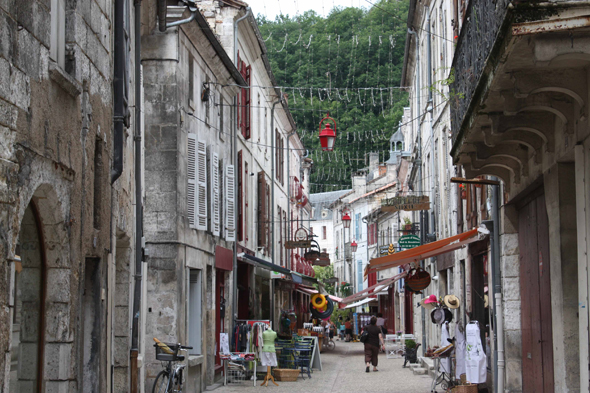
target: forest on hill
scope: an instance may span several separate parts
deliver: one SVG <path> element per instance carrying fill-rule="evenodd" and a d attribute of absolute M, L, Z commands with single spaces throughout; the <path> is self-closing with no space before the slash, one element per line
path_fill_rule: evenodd
<path fill-rule="evenodd" d="M 403 63 L 407 15 L 409 4 L 408 0 L 365 0 L 369 9 L 336 7 L 325 18 L 312 11 L 293 16 L 281 15 L 272 21 L 259 14 L 257 18 L 262 36 L 265 41 L 273 72 L 282 91 L 287 94 L 289 107 L 297 125 L 299 135 L 314 162 L 314 166 L 310 181 L 312 193 L 344 189 L 351 187 L 351 174 L 368 166 L 368 152 L 378 152 L 381 163 L 389 158 L 389 139 L 399 126 L 404 106 L 408 105 L 407 93 L 399 88 Z M 333 152 L 322 152 L 318 137 L 320 120 L 329 112 L 337 124 L 337 138 Z"/>

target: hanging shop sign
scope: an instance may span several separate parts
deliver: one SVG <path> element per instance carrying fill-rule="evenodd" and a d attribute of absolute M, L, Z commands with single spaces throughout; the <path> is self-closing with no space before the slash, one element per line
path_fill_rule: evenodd
<path fill-rule="evenodd" d="M 402 210 L 407 211 L 430 210 L 430 202 L 428 196 L 404 196 L 402 197 L 396 197 L 383 199 L 381 205 L 381 211 L 386 212 L 396 212 Z"/>
<path fill-rule="evenodd" d="M 395 254 L 395 248 L 394 244 L 387 244 L 389 245 L 384 245 L 379 247 L 380 256 L 384 256 L 393 254 L 394 252 Z"/>
<path fill-rule="evenodd" d="M 323 280 L 324 283 L 329 284 L 334 284 L 338 282 L 340 280 L 336 277 L 333 277 Z"/>
<path fill-rule="evenodd" d="M 409 234 L 411 235 L 405 235 L 399 238 L 398 244 L 403 248 L 408 249 L 416 247 L 421 245 L 421 242 L 419 236 Z"/>
<path fill-rule="evenodd" d="M 329 254 L 323 252 L 319 254 L 319 258 L 314 261 L 313 264 L 316 266 L 328 266 L 330 265 L 330 261 Z"/>
<path fill-rule="evenodd" d="M 286 241 L 285 244 L 285 248 L 288 249 L 306 248 L 310 248 L 311 246 L 311 240 L 303 240 L 301 241 Z"/>

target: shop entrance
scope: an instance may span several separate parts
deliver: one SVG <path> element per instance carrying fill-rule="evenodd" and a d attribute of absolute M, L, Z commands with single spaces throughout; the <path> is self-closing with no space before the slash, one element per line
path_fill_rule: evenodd
<path fill-rule="evenodd" d="M 519 239 L 520 261 L 521 320 L 522 336 L 522 371 L 523 391 L 529 392 L 553 392 L 554 385 L 552 337 L 551 285 L 550 274 L 548 218 L 546 209 L 545 198 L 541 187 L 538 192 L 525 199 L 519 206 Z"/>
<path fill-rule="evenodd" d="M 216 371 L 222 367 L 221 361 L 219 356 L 220 350 L 220 333 L 225 332 L 225 328 L 224 324 L 225 320 L 225 307 L 226 303 L 225 294 L 225 271 L 220 269 L 216 269 L 216 283 L 215 287 L 216 317 L 215 334 L 216 350 L 216 358 L 215 365 Z"/>
<path fill-rule="evenodd" d="M 413 303 L 412 305 L 413 296 L 410 291 L 406 290 L 404 296 L 404 318 L 405 328 L 404 330 L 405 334 L 413 334 Z"/>

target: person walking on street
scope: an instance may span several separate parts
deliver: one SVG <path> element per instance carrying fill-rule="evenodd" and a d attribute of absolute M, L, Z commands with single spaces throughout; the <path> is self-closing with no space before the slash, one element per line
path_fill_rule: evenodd
<path fill-rule="evenodd" d="M 384 341 L 383 336 L 381 332 L 381 328 L 376 325 L 377 321 L 377 317 L 373 316 L 370 321 L 370 324 L 365 327 L 365 331 L 369 334 L 364 344 L 364 348 L 366 368 L 366 372 L 370 372 L 370 365 L 373 364 L 373 371 L 376 372 L 378 371 L 377 367 L 378 363 L 378 354 L 380 348 L 384 349 Z"/>
<path fill-rule="evenodd" d="M 346 342 L 350 342 L 352 339 L 352 325 L 350 317 L 348 317 L 345 323 L 345 330 L 346 338 Z"/>

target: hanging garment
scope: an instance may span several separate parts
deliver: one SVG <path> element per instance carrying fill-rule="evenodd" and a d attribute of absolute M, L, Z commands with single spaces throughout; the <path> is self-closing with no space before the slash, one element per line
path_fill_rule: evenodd
<path fill-rule="evenodd" d="M 465 367 L 466 347 L 465 336 L 463 331 L 460 327 L 460 321 L 456 324 L 455 335 L 455 346 L 456 366 L 456 370 L 455 374 L 457 379 L 460 379 L 461 374 L 466 374 Z"/>
<path fill-rule="evenodd" d="M 474 384 L 481 383 L 485 383 L 487 378 L 487 361 L 485 352 L 484 352 L 481 340 L 479 324 L 475 321 L 468 324 L 466 328 L 466 380 Z"/>
<path fill-rule="evenodd" d="M 442 349 L 450 344 L 447 339 L 449 338 L 449 325 L 446 321 L 441 327 L 441 341 L 440 345 Z M 451 365 L 450 360 L 452 360 L 448 357 L 446 358 L 441 358 L 439 365 L 439 372 L 451 373 Z"/>

